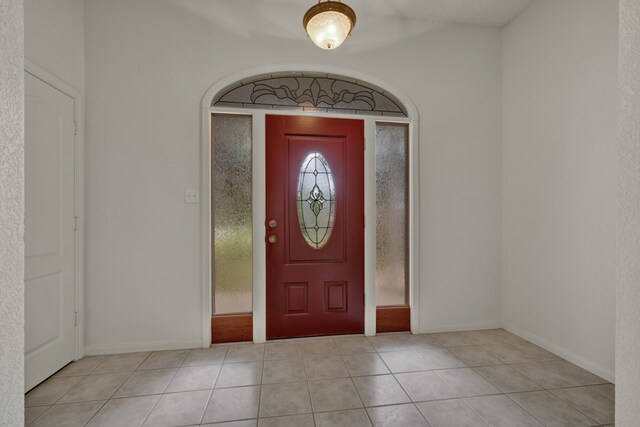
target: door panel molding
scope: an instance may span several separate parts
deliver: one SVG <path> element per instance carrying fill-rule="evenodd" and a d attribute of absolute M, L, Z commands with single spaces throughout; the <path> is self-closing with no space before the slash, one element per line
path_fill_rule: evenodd
<path fill-rule="evenodd" d="M 85 154 L 84 131 L 84 95 L 78 90 L 25 57 L 24 66 L 24 71 L 32 76 L 71 98 L 73 102 L 75 130 L 74 135 L 74 209 L 75 225 L 74 246 L 75 250 L 74 259 L 74 273 L 75 277 L 74 294 L 74 303 L 76 320 L 77 324 L 75 328 L 75 361 L 85 356 L 84 339 L 84 213 L 85 163 L 84 158 Z M 34 386 L 25 382 L 25 390 Z"/>
<path fill-rule="evenodd" d="M 265 213 L 265 135 L 265 115 L 272 114 L 361 119 L 365 121 L 365 136 L 367 147 L 365 153 L 365 213 L 367 217 L 367 226 L 365 230 L 365 335 L 376 335 L 375 262 L 376 247 L 375 237 L 375 214 L 376 210 L 375 175 L 375 121 L 391 122 L 396 121 L 409 124 L 409 210 L 410 214 L 409 233 L 410 238 L 409 263 L 410 267 L 409 288 L 411 333 L 419 333 L 420 305 L 420 251 L 419 238 L 420 234 L 419 118 L 418 111 L 410 97 L 391 85 L 368 74 L 338 67 L 316 64 L 279 64 L 248 69 L 227 76 L 215 82 L 204 94 L 201 103 L 201 238 L 202 346 L 207 347 L 211 341 L 211 267 L 211 237 L 210 233 L 211 219 L 210 202 L 211 150 L 211 113 L 253 115 L 253 220 L 254 224 L 253 249 L 253 341 L 257 343 L 266 341 L 266 272 L 264 235 Z M 346 76 L 375 85 L 392 94 L 403 103 L 407 110 L 408 119 L 387 118 L 362 114 L 321 113 L 310 111 L 285 111 L 243 108 L 211 107 L 211 103 L 217 94 L 234 83 L 253 76 L 262 74 L 288 72 L 292 71 L 321 72 Z"/>

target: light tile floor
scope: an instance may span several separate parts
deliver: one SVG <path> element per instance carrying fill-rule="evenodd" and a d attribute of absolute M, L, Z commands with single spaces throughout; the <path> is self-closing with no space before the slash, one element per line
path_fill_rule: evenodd
<path fill-rule="evenodd" d="M 614 425 L 614 385 L 519 337 L 499 329 L 493 330 L 416 335 L 396 334 L 371 337 L 344 337 L 294 340 L 261 344 L 218 345 L 207 349 L 179 350 L 86 357 L 67 366 L 25 396 L 26 425 L 36 427 L 223 426 L 231 427 L 268 426 L 429 426 L 433 427 L 490 426 L 495 427 L 542 426 L 589 426 Z"/>

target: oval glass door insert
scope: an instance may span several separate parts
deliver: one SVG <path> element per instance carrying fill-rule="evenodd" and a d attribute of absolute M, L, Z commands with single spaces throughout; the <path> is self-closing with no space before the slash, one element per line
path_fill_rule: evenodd
<path fill-rule="evenodd" d="M 307 244 L 314 249 L 320 249 L 326 245 L 334 228 L 335 216 L 335 188 L 332 173 L 327 161 L 323 155 L 317 152 L 312 152 L 303 160 L 298 178 L 297 201 L 297 207 L 299 223 L 302 233 Z"/>

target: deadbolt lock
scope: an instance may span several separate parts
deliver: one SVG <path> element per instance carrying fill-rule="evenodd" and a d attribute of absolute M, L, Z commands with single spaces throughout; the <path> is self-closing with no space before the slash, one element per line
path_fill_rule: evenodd
<path fill-rule="evenodd" d="M 271 219 L 268 224 L 271 229 L 272 227 L 272 229 L 277 227 L 277 221 L 275 219 Z"/>

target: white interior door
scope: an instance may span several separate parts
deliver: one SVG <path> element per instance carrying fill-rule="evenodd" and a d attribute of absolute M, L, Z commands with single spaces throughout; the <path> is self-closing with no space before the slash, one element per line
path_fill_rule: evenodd
<path fill-rule="evenodd" d="M 25 72 L 25 300 L 25 389 L 29 390 L 74 359 L 76 344 L 75 319 L 75 237 L 74 186 L 75 181 L 74 142 L 74 99 L 30 74 Z"/>

